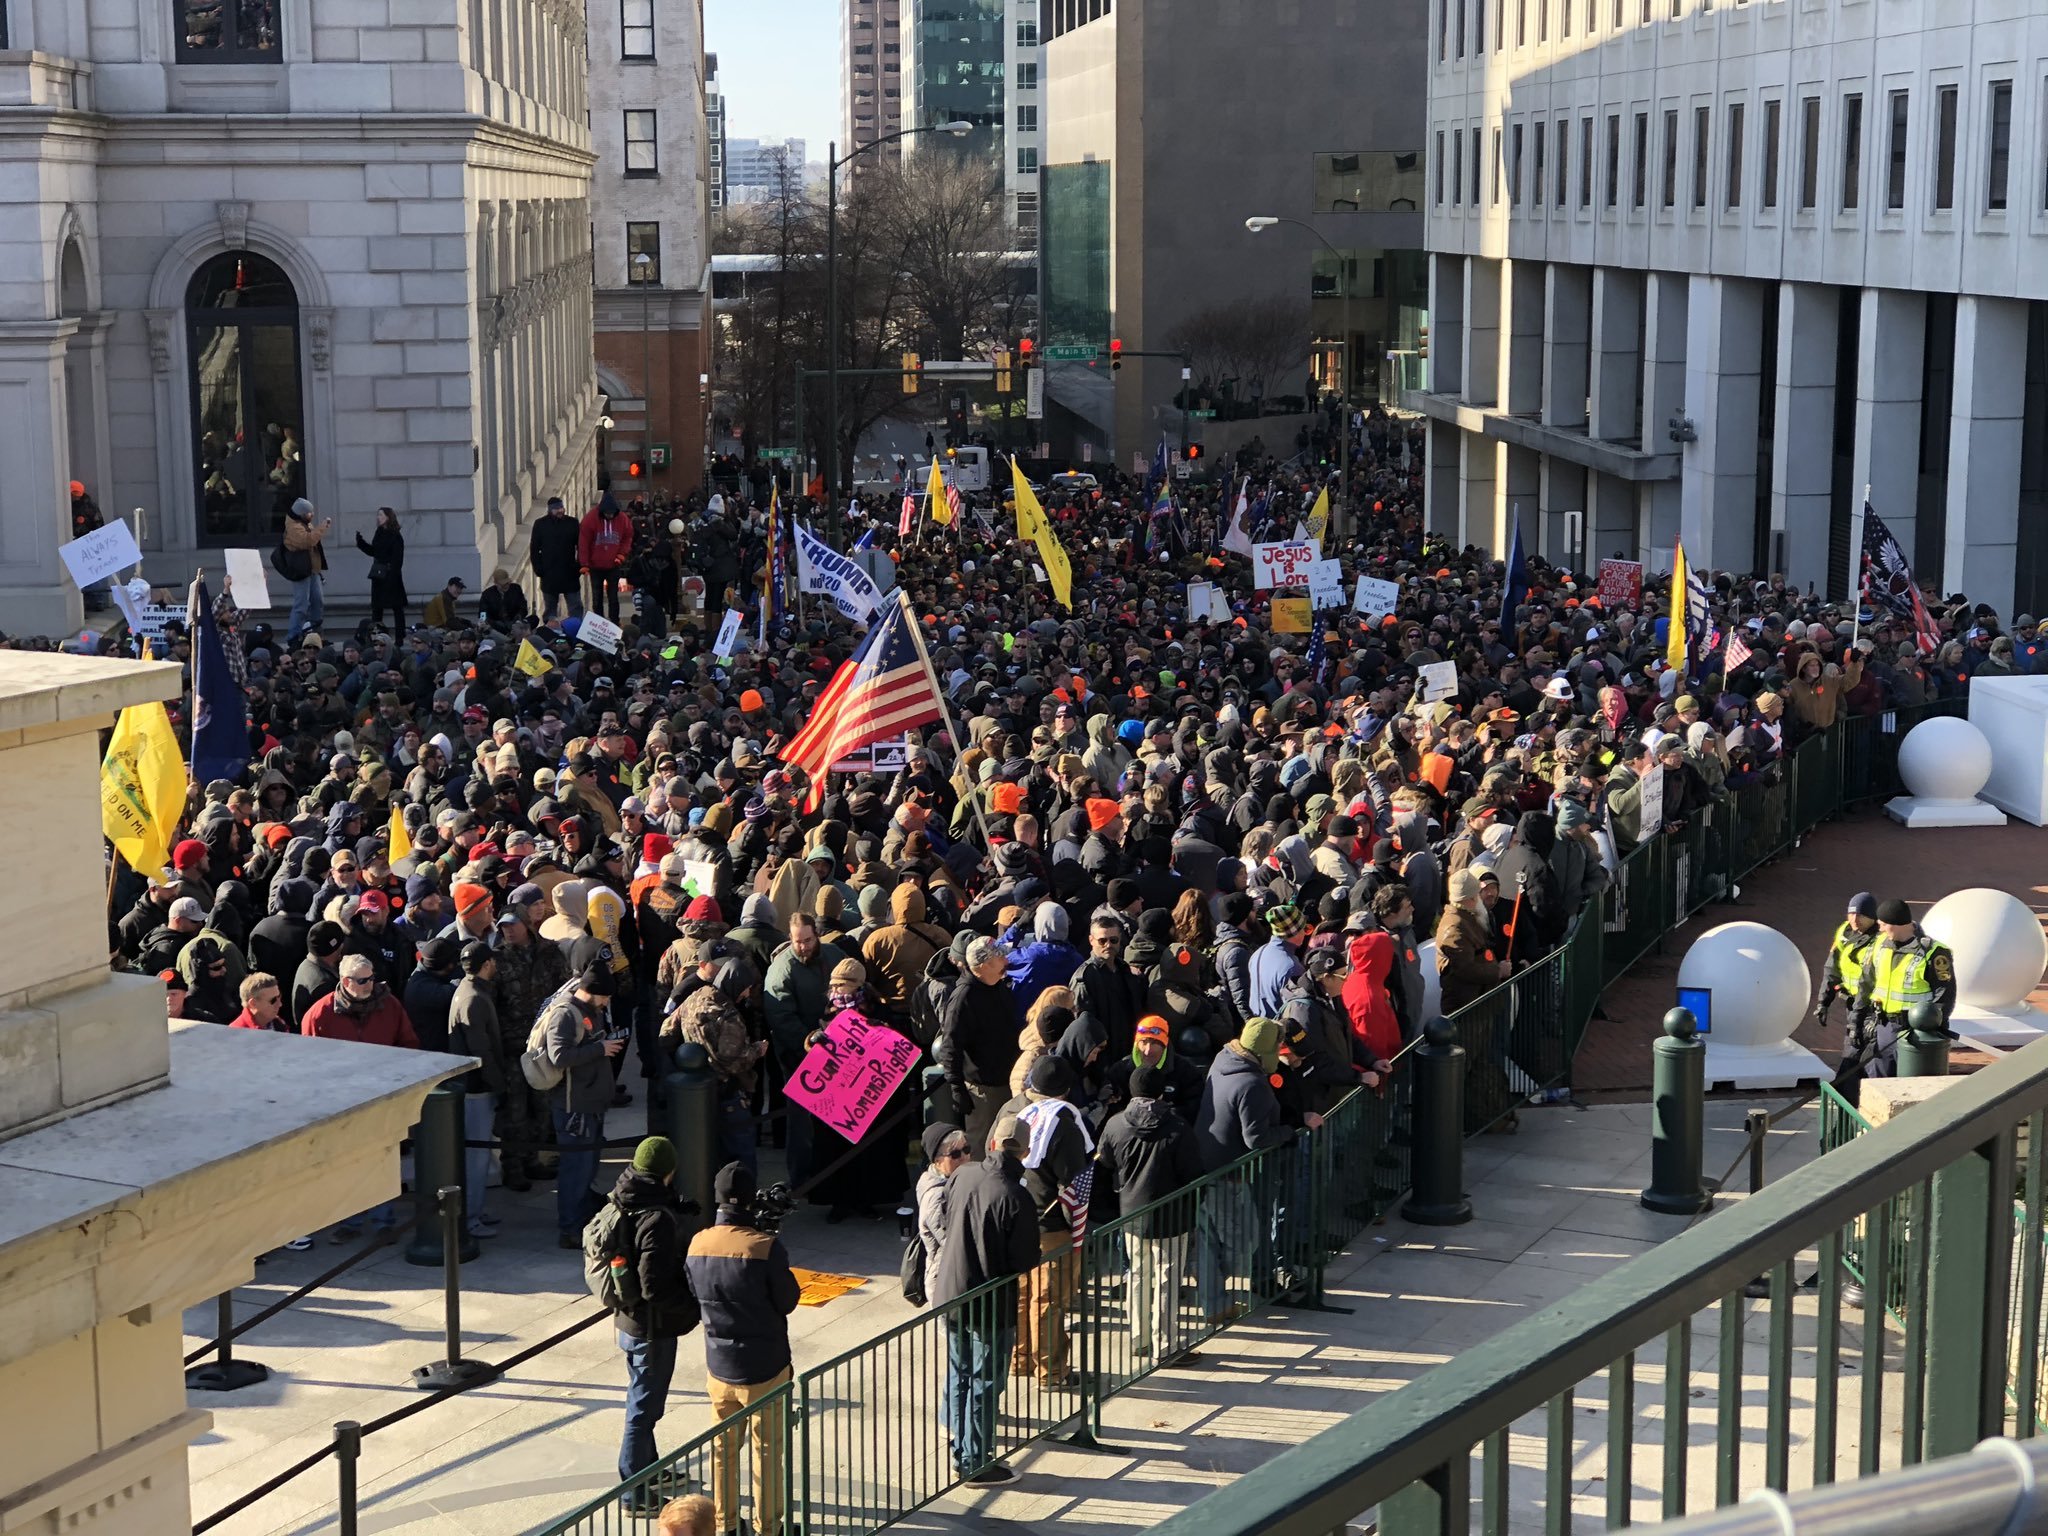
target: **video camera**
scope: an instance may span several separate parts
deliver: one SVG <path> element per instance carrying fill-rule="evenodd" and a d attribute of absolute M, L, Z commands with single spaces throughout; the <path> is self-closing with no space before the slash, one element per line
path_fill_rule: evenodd
<path fill-rule="evenodd" d="M 746 1226 L 767 1234 L 777 1234 L 782 1223 L 797 1206 L 798 1200 L 786 1184 L 779 1183 L 758 1190 L 747 1204 L 733 1208 Z"/>

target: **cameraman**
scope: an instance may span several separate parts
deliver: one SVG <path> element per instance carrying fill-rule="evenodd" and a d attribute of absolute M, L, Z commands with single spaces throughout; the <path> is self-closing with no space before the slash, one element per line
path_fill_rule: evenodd
<path fill-rule="evenodd" d="M 673 1186 L 678 1160 L 672 1142 L 659 1136 L 641 1140 L 629 1168 L 620 1173 L 609 1199 L 620 1215 L 612 1250 L 632 1266 L 631 1305 L 615 1309 L 613 1317 L 628 1371 L 625 1423 L 618 1464 L 619 1481 L 628 1482 L 659 1459 L 653 1431 L 663 1416 L 675 1366 L 678 1340 L 696 1327 L 700 1313 L 686 1276 L 681 1220 L 685 1212 Z M 659 1513 L 663 1501 L 653 1485 L 626 1496 L 627 1513 L 650 1516 Z"/>
<path fill-rule="evenodd" d="M 710 1408 L 714 1425 L 754 1403 L 792 1378 L 787 1318 L 798 1304 L 799 1288 L 783 1245 L 757 1212 L 758 1181 L 745 1164 L 733 1161 L 720 1170 L 715 1180 L 716 1224 L 699 1231 L 688 1246 L 687 1277 L 702 1314 Z M 753 1457 L 753 1529 L 765 1534 L 781 1529 L 781 1443 L 785 1426 L 768 1422 L 775 1414 L 755 1416 L 747 1426 Z M 736 1429 L 713 1443 L 713 1495 L 719 1529 L 730 1532 L 740 1529 Z"/>

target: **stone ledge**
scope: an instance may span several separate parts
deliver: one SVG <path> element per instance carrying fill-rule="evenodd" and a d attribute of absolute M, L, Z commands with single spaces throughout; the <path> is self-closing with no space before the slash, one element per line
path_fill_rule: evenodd
<path fill-rule="evenodd" d="M 81 730 L 97 728 L 103 718 L 124 707 L 178 697 L 182 687 L 182 669 L 175 663 L 67 656 L 50 653 L 15 652 L 0 661 L 0 732 L 30 730 L 69 722 Z"/>
<path fill-rule="evenodd" d="M 213 1426 L 212 1413 L 190 1408 L 175 1417 L 70 1466 L 63 1471 L 0 1499 L 0 1533 L 27 1531 L 47 1520 L 47 1529 L 71 1529 L 84 1518 L 95 1514 L 95 1506 L 119 1499 L 153 1474 L 158 1463 L 171 1453 L 182 1459 L 187 1447 Z"/>

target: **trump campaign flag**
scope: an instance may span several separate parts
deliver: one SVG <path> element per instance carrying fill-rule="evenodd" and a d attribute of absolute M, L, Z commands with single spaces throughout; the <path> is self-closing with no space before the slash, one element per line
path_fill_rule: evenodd
<path fill-rule="evenodd" d="M 800 592 L 828 597 L 844 617 L 858 621 L 866 621 L 882 603 L 882 594 L 866 571 L 856 562 L 832 549 L 801 524 L 792 525 L 796 541 Z"/>

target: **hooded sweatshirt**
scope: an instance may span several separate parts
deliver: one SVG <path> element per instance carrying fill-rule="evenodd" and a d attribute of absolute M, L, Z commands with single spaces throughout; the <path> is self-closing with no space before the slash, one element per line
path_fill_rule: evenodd
<path fill-rule="evenodd" d="M 581 521 L 578 538 L 578 558 L 581 565 L 593 572 L 612 572 L 624 567 L 630 556 L 633 540 L 632 521 L 623 515 L 610 496 L 606 495 L 597 507 L 585 514 Z"/>
<path fill-rule="evenodd" d="M 1163 1200 L 1166 1204 L 1139 1219 L 1136 1235 L 1150 1239 L 1182 1236 L 1193 1229 L 1194 1199 L 1169 1200 L 1203 1175 L 1202 1155 L 1186 1119 L 1164 1098 L 1133 1100 L 1107 1123 L 1098 1150 L 1098 1169 L 1108 1172 L 1107 1192 L 1120 1196 L 1122 1210 L 1133 1213 Z"/>
<path fill-rule="evenodd" d="M 1067 942 L 1068 914 L 1051 901 L 1039 905 L 1034 917 L 1034 940 L 1014 951 L 1007 963 L 1015 1010 L 1020 1026 L 1031 1005 L 1049 987 L 1066 984 L 1088 957 Z"/>
<path fill-rule="evenodd" d="M 905 883 L 887 894 L 892 923 L 875 930 L 861 950 L 869 971 L 868 986 L 879 1001 L 900 1015 L 909 1012 L 916 987 L 925 975 L 933 956 L 946 948 L 950 941 L 944 930 L 929 922 L 924 894 L 917 886 Z"/>

